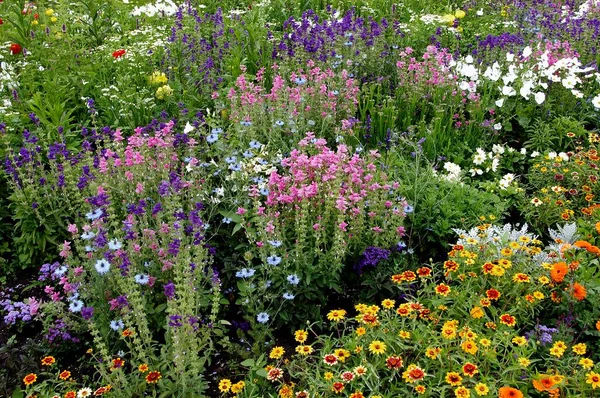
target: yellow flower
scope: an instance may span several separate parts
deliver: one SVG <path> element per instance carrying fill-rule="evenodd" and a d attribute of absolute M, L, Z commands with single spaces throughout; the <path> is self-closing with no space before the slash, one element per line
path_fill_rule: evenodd
<path fill-rule="evenodd" d="M 348 358 L 351 356 L 350 351 L 347 350 L 342 348 L 337 348 L 339 349 L 334 350 L 334 354 L 337 358 L 338 356 L 338 360 L 343 363 Z"/>
<path fill-rule="evenodd" d="M 591 385 L 593 389 L 600 387 L 600 374 L 593 372 L 591 372 L 586 374 L 586 383 Z"/>
<path fill-rule="evenodd" d="M 243 381 L 239 381 L 239 382 L 232 385 L 231 388 L 231 392 L 235 394 L 240 393 L 243 389 L 245 386 L 245 382 Z"/>
<path fill-rule="evenodd" d="M 436 359 L 441 352 L 442 351 L 441 348 L 433 347 L 428 347 L 426 350 L 426 356 L 431 359 Z"/>
<path fill-rule="evenodd" d="M 591 359 L 587 358 L 581 358 L 579 362 L 580 365 L 585 369 L 590 369 L 594 366 L 594 362 Z"/>
<path fill-rule="evenodd" d="M 454 15 L 457 19 L 461 19 L 465 17 L 466 15 L 465 11 L 463 11 L 459 9 L 459 10 L 456 11 Z"/>
<path fill-rule="evenodd" d="M 454 390 L 455 396 L 455 397 L 460 398 L 469 398 L 470 396 L 470 390 L 463 386 L 461 386 Z"/>
<path fill-rule="evenodd" d="M 369 345 L 369 351 L 373 354 L 381 354 L 385 353 L 386 349 L 386 345 L 382 342 L 377 340 L 373 340 Z"/>
<path fill-rule="evenodd" d="M 45 15 L 48 16 L 52 16 L 54 14 L 54 10 L 50 8 L 45 10 Z"/>
<path fill-rule="evenodd" d="M 541 284 L 545 285 L 549 283 L 550 283 L 550 279 L 549 278 L 545 276 L 542 276 L 538 278 L 538 280 Z"/>
<path fill-rule="evenodd" d="M 520 366 L 525 367 L 529 366 L 529 365 L 531 362 L 528 358 L 520 357 L 519 356 L 518 360 L 517 360 Z"/>
<path fill-rule="evenodd" d="M 334 310 L 330 311 L 327 315 L 327 320 L 338 322 L 344 319 L 346 314 L 346 311 L 342 309 L 338 309 L 340 310 Z"/>
<path fill-rule="evenodd" d="M 307 340 L 308 334 L 305 330 L 299 330 L 295 332 L 294 337 L 295 335 L 295 340 L 300 343 L 304 343 Z"/>
<path fill-rule="evenodd" d="M 513 343 L 519 346 L 522 346 L 527 344 L 527 341 L 525 337 L 519 336 L 517 336 L 512 339 L 512 341 Z"/>
<path fill-rule="evenodd" d="M 407 331 L 403 330 L 402 330 L 398 332 L 399 337 L 400 337 L 404 339 L 409 339 L 411 337 L 411 333 Z"/>
<path fill-rule="evenodd" d="M 475 342 L 467 340 L 463 344 L 462 342 L 461 348 L 466 352 L 473 355 L 478 351 L 478 348 Z"/>
<path fill-rule="evenodd" d="M 309 345 L 298 345 L 295 349 L 295 350 L 298 354 L 306 356 L 312 353 L 313 352 L 313 348 Z"/>
<path fill-rule="evenodd" d="M 221 380 L 220 381 L 218 387 L 221 392 L 225 393 L 229 391 L 232 385 L 231 381 L 228 379 L 223 379 Z"/>
<path fill-rule="evenodd" d="M 366 334 L 366 329 L 363 327 L 358 327 L 355 331 L 358 336 L 364 336 L 362 335 Z"/>
<path fill-rule="evenodd" d="M 580 355 L 584 355 L 586 352 L 587 348 L 585 344 L 584 343 L 580 343 L 573 346 L 572 349 L 574 353 Z"/>
<path fill-rule="evenodd" d="M 326 372 L 324 375 L 324 379 L 326 380 L 330 380 L 333 379 L 334 376 L 332 372 Z"/>
<path fill-rule="evenodd" d="M 34 20 L 31 22 L 33 23 L 31 24 L 35 26 L 39 24 L 38 20 Z"/>
<path fill-rule="evenodd" d="M 168 85 L 164 85 L 160 87 L 156 91 L 155 95 L 157 99 L 161 100 L 173 94 L 173 89 Z"/>
<path fill-rule="evenodd" d="M 269 356 L 271 359 L 278 359 L 282 357 L 285 353 L 285 352 L 284 348 L 280 346 L 277 346 L 273 348 L 270 353 Z"/>
<path fill-rule="evenodd" d="M 450 27 L 454 22 L 455 18 L 455 16 L 451 14 L 444 14 L 446 15 L 442 16 L 443 21 L 447 23 Z"/>
<path fill-rule="evenodd" d="M 482 383 L 479 383 L 475 385 L 474 389 L 476 394 L 480 396 L 484 396 L 488 394 L 489 390 L 488 386 L 487 385 Z"/>
<path fill-rule="evenodd" d="M 448 372 L 445 377 L 446 382 L 452 386 L 458 386 L 462 384 L 462 380 L 463 378 L 456 372 Z"/>
<path fill-rule="evenodd" d="M 383 308 L 387 309 L 391 309 L 394 308 L 395 304 L 395 300 L 390 299 L 386 299 L 382 301 L 382 304 Z"/>
<path fill-rule="evenodd" d="M 476 307 L 472 307 L 474 308 L 470 311 L 470 315 L 475 319 L 478 319 L 483 317 L 484 316 L 484 312 L 481 307 L 477 306 Z"/>
<path fill-rule="evenodd" d="M 150 78 L 150 82 L 151 84 L 155 84 L 162 85 L 167 83 L 168 79 L 164 72 L 155 71 L 151 76 Z"/>
<path fill-rule="evenodd" d="M 535 291 L 533 294 L 533 295 L 536 299 L 541 300 L 545 298 L 545 296 L 542 292 L 538 291 Z"/>

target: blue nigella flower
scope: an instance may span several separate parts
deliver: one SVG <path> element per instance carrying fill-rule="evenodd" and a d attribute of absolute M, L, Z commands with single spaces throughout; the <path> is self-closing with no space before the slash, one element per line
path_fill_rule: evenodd
<path fill-rule="evenodd" d="M 249 143 L 250 148 L 255 149 L 260 149 L 262 145 L 260 142 L 253 140 Z"/>
<path fill-rule="evenodd" d="M 287 280 L 290 284 L 294 285 L 298 285 L 300 281 L 299 277 L 295 274 L 292 274 L 287 276 Z"/>
<path fill-rule="evenodd" d="M 252 122 L 248 121 L 241 121 L 240 124 L 244 127 L 248 127 L 252 125 Z"/>
<path fill-rule="evenodd" d="M 145 274 L 136 274 L 134 278 L 136 283 L 140 284 L 141 285 L 147 285 L 149 282 L 149 275 Z"/>
<path fill-rule="evenodd" d="M 211 134 L 207 136 L 206 141 L 211 144 L 217 141 L 219 137 L 218 134 L 211 133 Z"/>
<path fill-rule="evenodd" d="M 237 161 L 237 157 L 235 156 L 229 156 L 231 157 L 226 157 L 225 159 L 226 163 L 231 164 L 236 163 Z"/>
<path fill-rule="evenodd" d="M 275 266 L 281 263 L 282 258 L 275 255 L 272 255 L 267 258 L 267 261 L 269 265 L 273 265 Z"/>
<path fill-rule="evenodd" d="M 277 120 L 275 123 L 275 125 L 280 127 L 284 125 L 284 122 L 280 120 Z"/>
<path fill-rule="evenodd" d="M 96 236 L 94 232 L 89 231 L 82 234 L 81 237 L 82 239 L 87 240 L 94 238 Z"/>
<path fill-rule="evenodd" d="M 255 272 L 255 270 L 251 268 L 250 269 L 244 268 L 243 267 L 240 271 L 236 272 L 236 277 L 241 278 L 246 278 L 254 276 Z"/>
<path fill-rule="evenodd" d="M 282 297 L 285 299 L 289 300 L 293 300 L 295 297 L 296 296 L 292 294 L 287 292 L 285 293 L 284 293 Z"/>
<path fill-rule="evenodd" d="M 96 261 L 95 267 L 96 271 L 101 275 L 102 275 L 106 274 L 109 270 L 110 268 L 110 264 L 107 260 L 103 258 Z"/>
<path fill-rule="evenodd" d="M 257 321 L 260 323 L 264 324 L 268 322 L 270 318 L 268 314 L 266 312 L 262 312 L 257 315 Z"/>
<path fill-rule="evenodd" d="M 276 248 L 280 247 L 282 244 L 282 242 L 278 240 L 272 240 L 267 242 L 272 246 Z"/>
<path fill-rule="evenodd" d="M 124 324 L 122 320 L 120 319 L 118 320 L 112 320 L 110 323 L 110 327 L 113 331 L 117 331 L 124 328 Z"/>
<path fill-rule="evenodd" d="M 246 158 L 251 158 L 255 155 L 254 154 L 252 151 L 248 150 L 247 150 L 243 152 L 243 156 Z"/>
<path fill-rule="evenodd" d="M 301 85 L 305 84 L 307 80 L 304 78 L 298 77 L 294 79 L 294 81 L 297 85 Z"/>
<path fill-rule="evenodd" d="M 232 221 L 232 219 L 227 217 L 224 217 L 222 221 L 222 222 L 226 224 L 230 224 Z"/>
<path fill-rule="evenodd" d="M 79 300 L 74 300 L 69 306 L 69 311 L 74 312 L 72 313 L 77 313 L 81 311 L 84 305 L 83 301 Z"/>
<path fill-rule="evenodd" d="M 237 163 L 239 164 L 231 164 L 229 167 L 230 170 L 235 171 L 240 171 L 241 169 L 241 164 Z"/>
<path fill-rule="evenodd" d="M 119 241 L 115 239 L 112 240 L 108 242 L 108 246 L 110 250 L 118 250 L 122 247 L 122 243 Z"/>
<path fill-rule="evenodd" d="M 92 221 L 93 221 L 101 217 L 102 215 L 102 209 L 96 209 L 95 211 L 86 213 L 86 218 L 87 218 Z"/>
<path fill-rule="evenodd" d="M 412 206 L 408 205 L 407 204 L 404 208 L 405 213 L 411 213 L 415 210 L 414 209 Z"/>
<path fill-rule="evenodd" d="M 265 196 L 269 195 L 269 190 L 266 188 L 261 188 L 260 190 L 260 194 Z"/>

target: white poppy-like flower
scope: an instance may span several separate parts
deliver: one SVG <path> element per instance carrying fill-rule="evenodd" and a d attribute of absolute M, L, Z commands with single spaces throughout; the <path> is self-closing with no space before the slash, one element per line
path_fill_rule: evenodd
<path fill-rule="evenodd" d="M 522 56 L 524 57 L 522 58 L 527 58 L 532 54 L 532 50 L 530 46 L 526 46 L 523 50 Z"/>
<path fill-rule="evenodd" d="M 500 108 L 503 106 L 505 99 L 503 98 L 500 99 L 495 101 L 496 106 Z"/>
<path fill-rule="evenodd" d="M 516 90 L 512 87 L 508 86 L 504 86 L 502 89 L 502 94 L 508 96 L 515 96 L 516 94 Z"/>
<path fill-rule="evenodd" d="M 598 95 L 592 99 L 592 104 L 596 109 L 600 109 L 600 94 Z"/>

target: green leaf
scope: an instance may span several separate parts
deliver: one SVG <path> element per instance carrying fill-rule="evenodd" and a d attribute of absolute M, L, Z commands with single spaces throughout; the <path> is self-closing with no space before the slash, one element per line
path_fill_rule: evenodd
<path fill-rule="evenodd" d="M 245 360 L 241 363 L 241 365 L 246 367 L 250 367 L 254 366 L 255 363 L 253 359 L 250 358 Z"/>
<path fill-rule="evenodd" d="M 267 371 L 265 369 L 261 368 L 256 371 L 256 374 L 262 377 L 267 377 Z"/>
<path fill-rule="evenodd" d="M 237 232 L 242 228 L 242 224 L 241 223 L 238 223 L 238 225 L 237 223 L 233 229 L 232 234 L 233 235 Z"/>

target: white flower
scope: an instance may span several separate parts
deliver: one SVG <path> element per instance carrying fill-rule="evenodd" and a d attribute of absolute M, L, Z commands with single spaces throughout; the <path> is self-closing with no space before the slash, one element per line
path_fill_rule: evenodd
<path fill-rule="evenodd" d="M 515 55 L 511 53 L 507 53 L 506 58 L 507 61 L 509 62 L 513 62 Z"/>
<path fill-rule="evenodd" d="M 107 273 L 110 269 L 110 263 L 105 259 L 103 258 L 96 261 L 95 267 L 96 271 L 101 275 L 103 275 Z"/>
<path fill-rule="evenodd" d="M 522 155 L 526 155 L 526 153 L 527 149 L 525 148 L 521 148 L 520 152 Z"/>
<path fill-rule="evenodd" d="M 569 156 L 564 152 L 560 152 L 558 155 L 558 157 L 562 159 L 564 161 L 569 161 Z"/>
<path fill-rule="evenodd" d="M 529 57 L 532 53 L 532 51 L 531 47 L 527 46 L 523 49 L 523 51 L 522 55 L 524 59 L 525 58 Z"/>
<path fill-rule="evenodd" d="M 535 207 L 537 207 L 543 204 L 543 202 L 539 199 L 536 197 L 534 197 L 531 201 L 532 205 L 533 203 Z"/>
<path fill-rule="evenodd" d="M 537 151 L 533 151 L 535 152 L 532 152 L 530 156 L 533 158 L 534 158 L 540 155 L 541 154 Z"/>
<path fill-rule="evenodd" d="M 493 172 L 496 172 L 499 165 L 500 159 L 498 158 L 494 158 L 492 161 L 492 166 L 491 168 Z"/>
<path fill-rule="evenodd" d="M 600 109 L 600 94 L 598 95 L 592 99 L 592 103 L 593 105 L 596 109 Z"/>
<path fill-rule="evenodd" d="M 503 154 L 505 151 L 504 146 L 495 144 L 492 147 L 492 152 L 498 154 Z"/>
<path fill-rule="evenodd" d="M 187 122 L 183 132 L 186 134 L 187 134 L 194 130 L 194 127 L 188 122 Z"/>
<path fill-rule="evenodd" d="M 496 101 L 495 102 L 496 106 L 500 108 L 501 107 L 503 106 L 505 100 L 506 99 L 502 98 Z"/>
<path fill-rule="evenodd" d="M 471 176 L 480 175 L 484 174 L 483 173 L 483 170 L 479 169 L 470 169 L 469 171 L 471 174 Z"/>
<path fill-rule="evenodd" d="M 77 398 L 80 398 L 92 396 L 92 391 L 90 388 L 86 387 L 85 388 L 81 388 L 77 393 Z"/>
<path fill-rule="evenodd" d="M 477 153 L 473 159 L 473 163 L 476 165 L 481 165 L 486 159 L 486 153 L 480 148 L 478 148 L 476 149 Z"/>
<path fill-rule="evenodd" d="M 501 130 L 502 126 L 501 123 L 497 123 L 493 125 L 494 129 L 498 131 Z"/>
<path fill-rule="evenodd" d="M 534 96 L 534 98 L 537 104 L 542 104 L 545 100 L 545 93 L 541 92 L 537 92 Z"/>
<path fill-rule="evenodd" d="M 509 173 L 505 175 L 504 175 L 500 181 L 499 180 L 499 184 L 500 188 L 504 190 L 508 188 L 509 185 L 513 182 L 515 177 L 514 174 L 510 173 Z"/>
<path fill-rule="evenodd" d="M 561 81 L 563 85 L 566 89 L 573 89 L 579 81 L 579 79 L 574 75 L 569 75 Z"/>
<path fill-rule="evenodd" d="M 556 158 L 557 157 L 557 153 L 553 151 L 549 153 L 548 154 L 548 158 L 551 160 Z"/>
<path fill-rule="evenodd" d="M 489 66 L 486 70 L 483 76 L 492 81 L 496 81 L 501 78 L 501 74 L 500 65 L 496 62 L 492 65 L 491 69 Z"/>
<path fill-rule="evenodd" d="M 502 94 L 508 96 L 512 96 L 516 95 L 516 90 L 512 87 L 508 86 L 504 86 L 502 89 Z"/>

